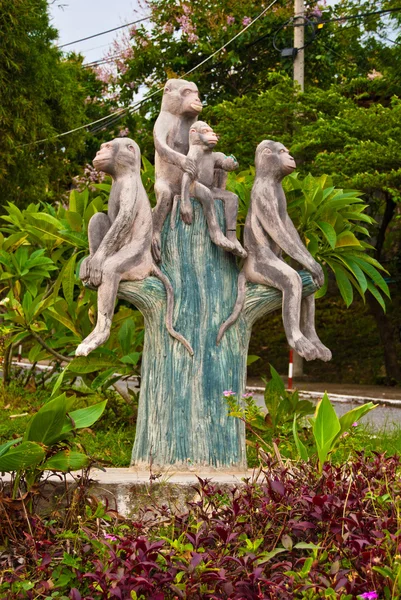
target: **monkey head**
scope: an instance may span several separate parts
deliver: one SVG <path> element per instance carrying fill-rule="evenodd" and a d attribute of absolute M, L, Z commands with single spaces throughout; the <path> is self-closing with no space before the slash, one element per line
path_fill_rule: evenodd
<path fill-rule="evenodd" d="M 195 145 L 201 145 L 209 149 L 213 149 L 217 143 L 219 139 L 217 135 L 209 125 L 201 121 L 196 121 L 191 127 L 189 133 L 189 140 L 190 146 Z"/>
<path fill-rule="evenodd" d="M 116 138 L 108 142 L 102 144 L 93 161 L 94 167 L 98 170 L 106 173 L 114 177 L 133 171 L 140 172 L 140 151 L 139 147 L 133 139 L 125 138 Z"/>
<path fill-rule="evenodd" d="M 270 175 L 279 180 L 283 179 L 287 175 L 291 173 L 297 167 L 294 158 L 290 155 L 288 150 L 283 144 L 269 140 L 264 140 L 257 146 L 255 158 L 255 162 L 256 172 L 265 176 Z"/>
<path fill-rule="evenodd" d="M 183 115 L 191 117 L 194 117 L 200 113 L 203 107 L 199 97 L 199 92 L 197 86 L 191 82 L 179 79 L 169 79 L 164 88 L 161 110 L 169 112 L 176 115 Z"/>

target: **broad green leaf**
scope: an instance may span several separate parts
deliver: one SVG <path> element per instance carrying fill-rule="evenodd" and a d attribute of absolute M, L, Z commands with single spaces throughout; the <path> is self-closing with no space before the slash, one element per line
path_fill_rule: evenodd
<path fill-rule="evenodd" d="M 316 224 L 320 229 L 323 233 L 327 240 L 330 246 L 334 249 L 336 245 L 337 236 L 334 227 L 328 223 L 322 221 L 318 221 Z"/>
<path fill-rule="evenodd" d="M 68 369 L 74 373 L 82 374 L 89 373 L 103 369 L 113 367 L 118 368 L 120 362 L 107 358 L 102 358 L 94 356 L 88 356 L 86 357 L 77 357 L 72 360 L 69 364 Z"/>
<path fill-rule="evenodd" d="M 325 393 L 316 408 L 315 416 L 313 426 L 313 432 L 318 454 L 320 469 L 321 471 L 328 454 L 332 449 L 332 444 L 341 428 L 339 420 L 335 411 L 326 393 Z"/>
<path fill-rule="evenodd" d="M 337 437 L 338 437 L 351 428 L 354 422 L 357 422 L 366 414 L 377 407 L 378 405 L 373 404 L 371 401 L 365 404 L 348 411 L 339 419 L 341 429 L 340 430 Z"/>
<path fill-rule="evenodd" d="M 299 455 L 302 460 L 306 462 L 309 458 L 308 453 L 306 448 L 299 438 L 297 428 L 297 415 L 294 415 L 293 424 L 293 435 L 296 447 L 298 451 Z"/>
<path fill-rule="evenodd" d="M 389 298 L 390 296 L 389 289 L 385 281 L 382 276 L 373 265 L 359 257 L 354 257 L 354 260 L 360 267 L 371 279 Z"/>
<path fill-rule="evenodd" d="M 288 551 L 284 548 L 280 547 L 272 550 L 268 552 L 264 552 L 259 556 L 263 557 L 260 560 L 259 558 L 256 564 L 261 565 L 267 562 L 279 554 Z"/>
<path fill-rule="evenodd" d="M 66 396 L 64 394 L 46 403 L 33 417 L 29 424 L 24 437 L 24 441 L 31 441 L 40 442 L 46 445 L 50 444 L 60 433 L 65 422 L 66 414 Z"/>
<path fill-rule="evenodd" d="M 73 254 L 64 267 L 63 270 L 62 286 L 65 299 L 69 306 L 73 301 L 74 296 L 75 276 L 75 267 L 77 255 Z"/>
<path fill-rule="evenodd" d="M 96 377 L 91 384 L 91 389 L 96 390 L 104 385 L 113 376 L 115 372 L 115 368 L 114 367 L 105 370 L 98 375 Z"/>
<path fill-rule="evenodd" d="M 40 445 L 32 441 L 25 441 L 13 448 L 0 457 L 0 472 L 10 472 L 37 466 L 45 457 L 45 451 Z"/>
<path fill-rule="evenodd" d="M 0 446 L 0 457 L 4 455 L 12 446 L 14 446 L 22 441 L 22 438 L 20 437 L 21 438 L 13 439 L 1 445 Z"/>
<path fill-rule="evenodd" d="M 322 548 L 322 546 L 313 544 L 314 543 L 302 542 L 298 542 L 298 543 L 294 545 L 294 549 L 301 549 L 318 550 Z"/>
<path fill-rule="evenodd" d="M 41 467 L 41 469 L 45 470 L 67 472 L 81 469 L 85 467 L 89 464 L 89 457 L 85 454 L 67 449 L 56 454 L 46 461 Z"/>
<path fill-rule="evenodd" d="M 247 366 L 249 366 L 255 362 L 260 359 L 260 357 L 255 355 L 248 355 L 247 358 Z"/>
<path fill-rule="evenodd" d="M 340 255 L 339 254 L 339 258 L 352 273 L 358 282 L 363 293 L 367 291 L 367 281 L 365 276 L 363 272 L 357 263 L 353 259 L 344 254 Z"/>
<path fill-rule="evenodd" d="M 58 376 L 53 388 L 51 395 L 52 399 L 56 394 L 60 388 L 64 379 L 65 374 L 68 369 L 68 364 L 61 372 Z M 65 410 L 68 410 L 67 406 Z"/>
<path fill-rule="evenodd" d="M 372 282 L 368 281 L 367 283 L 368 289 L 370 292 L 375 298 L 382 308 L 385 313 L 386 311 L 386 305 L 383 298 L 377 289 Z"/>
<path fill-rule="evenodd" d="M 47 310 L 53 318 L 62 324 L 75 334 L 78 337 L 80 337 L 80 333 L 77 330 L 74 324 L 69 317 L 64 314 L 62 314 L 54 307 L 49 307 Z"/>
<path fill-rule="evenodd" d="M 128 355 L 130 352 L 132 344 L 132 340 L 134 336 L 135 332 L 135 324 L 132 318 L 130 318 L 125 320 L 119 330 L 118 335 L 118 340 L 122 350 L 123 355 Z"/>
<path fill-rule="evenodd" d="M 68 423 L 65 423 L 62 429 L 62 433 L 75 429 L 79 429 L 89 427 L 95 423 L 99 419 L 103 413 L 107 404 L 107 400 L 96 404 L 85 408 L 70 412 L 68 416 L 69 416 Z"/>
<path fill-rule="evenodd" d="M 346 272 L 341 266 L 332 261 L 329 262 L 329 259 L 325 258 L 327 262 L 333 270 L 336 278 L 337 285 L 347 307 L 352 303 L 353 298 L 353 294 L 352 285 Z"/>
<path fill-rule="evenodd" d="M 337 247 L 352 246 L 359 246 L 361 245 L 359 241 L 351 231 L 345 231 L 337 235 L 337 241 L 335 245 L 336 249 Z"/>

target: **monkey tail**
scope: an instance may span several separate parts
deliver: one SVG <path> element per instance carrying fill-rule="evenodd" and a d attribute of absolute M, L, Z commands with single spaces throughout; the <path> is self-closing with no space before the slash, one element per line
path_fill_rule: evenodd
<path fill-rule="evenodd" d="M 226 321 L 222 324 L 219 330 L 217 338 L 217 345 L 219 344 L 225 332 L 235 323 L 239 316 L 242 310 L 244 303 L 245 299 L 246 287 L 246 279 L 245 275 L 243 271 L 241 271 L 238 278 L 237 299 L 233 311 Z"/>
<path fill-rule="evenodd" d="M 177 212 L 178 201 L 180 197 L 180 195 L 174 195 L 173 199 L 172 208 L 170 216 L 170 229 L 175 229 L 176 216 Z"/>
<path fill-rule="evenodd" d="M 167 330 L 172 337 L 176 339 L 183 344 L 192 357 L 195 354 L 191 346 L 184 336 L 183 336 L 174 330 L 172 322 L 173 318 L 174 300 L 174 291 L 170 281 L 166 275 L 155 265 L 154 265 L 152 270 L 152 274 L 156 276 L 163 284 L 166 290 L 167 300 L 166 317 L 165 321 Z"/>

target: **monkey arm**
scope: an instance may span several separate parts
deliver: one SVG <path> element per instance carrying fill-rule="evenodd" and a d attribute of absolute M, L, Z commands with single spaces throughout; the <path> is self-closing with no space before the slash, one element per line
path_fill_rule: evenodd
<path fill-rule="evenodd" d="M 186 160 L 186 156 L 172 149 L 167 143 L 167 139 L 168 133 L 171 128 L 171 121 L 172 115 L 168 115 L 162 112 L 156 121 L 153 132 L 155 148 L 160 157 L 167 162 L 174 165 L 183 170 Z"/>
<path fill-rule="evenodd" d="M 308 269 L 313 270 L 316 263 L 311 255 L 305 247 L 291 220 L 286 212 L 283 220 L 280 214 L 278 204 L 276 200 L 265 202 L 258 200 L 256 203 L 257 210 L 256 214 L 259 221 L 263 228 L 272 240 L 289 256 Z"/>
<path fill-rule="evenodd" d="M 212 154 L 215 160 L 214 164 L 215 168 L 220 168 L 226 171 L 232 171 L 237 169 L 239 165 L 235 158 L 232 156 L 227 156 L 223 153 L 217 152 Z"/>

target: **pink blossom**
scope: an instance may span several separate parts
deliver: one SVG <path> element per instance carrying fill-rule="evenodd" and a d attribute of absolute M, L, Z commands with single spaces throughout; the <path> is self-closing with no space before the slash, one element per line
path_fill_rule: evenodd
<path fill-rule="evenodd" d="M 129 30 L 129 33 L 131 37 L 135 37 L 135 36 L 137 33 L 137 28 L 134 24 Z"/>
<path fill-rule="evenodd" d="M 119 131 L 119 137 L 125 137 L 129 135 L 129 128 L 127 127 L 124 128 Z"/>
<path fill-rule="evenodd" d="M 370 592 L 366 592 L 357 596 L 357 598 L 365 600 L 377 600 L 379 597 L 377 593 L 378 592 L 372 591 Z"/>
<path fill-rule="evenodd" d="M 322 11 L 319 7 L 315 7 L 311 12 L 310 15 L 318 18 L 322 16 Z"/>
<path fill-rule="evenodd" d="M 231 16 L 227 16 L 227 23 L 228 25 L 232 25 L 235 21 L 235 17 Z"/>
<path fill-rule="evenodd" d="M 357 427 L 358 426 L 358 422 L 353 422 L 352 425 L 352 427 Z"/>
<path fill-rule="evenodd" d="M 253 396 L 253 394 L 248 392 L 248 393 L 243 394 L 242 397 L 242 398 L 246 399 L 248 398 L 252 398 Z"/>
<path fill-rule="evenodd" d="M 110 534 L 106 534 L 105 533 L 104 538 L 112 541 L 117 541 L 118 538 L 115 536 Z"/>
<path fill-rule="evenodd" d="M 166 23 L 163 28 L 165 33 L 172 34 L 174 30 L 174 27 L 172 23 Z"/>
<path fill-rule="evenodd" d="M 199 40 L 199 36 L 198 36 L 194 33 L 189 33 L 188 37 L 188 41 L 191 43 L 194 43 L 198 41 Z"/>
<path fill-rule="evenodd" d="M 235 394 L 236 393 L 231 390 L 227 390 L 223 391 L 223 396 L 228 397 L 234 396 Z"/>
<path fill-rule="evenodd" d="M 242 25 L 245 27 L 249 25 L 252 21 L 252 18 L 250 17 L 244 17 L 242 20 Z"/>
<path fill-rule="evenodd" d="M 191 13 L 191 9 L 190 6 L 183 4 L 183 11 L 185 15 L 187 15 Z"/>

